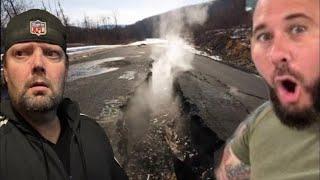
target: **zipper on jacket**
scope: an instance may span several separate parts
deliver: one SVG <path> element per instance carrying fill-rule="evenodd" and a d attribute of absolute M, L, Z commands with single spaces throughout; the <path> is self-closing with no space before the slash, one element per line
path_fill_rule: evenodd
<path fill-rule="evenodd" d="M 78 134 L 73 129 L 73 136 L 77 142 L 78 148 L 80 153 L 80 157 L 82 162 L 82 166 L 84 171 L 84 175 L 86 180 L 89 180 L 88 175 L 86 164 L 85 155 L 83 150 L 83 146 L 82 145 L 81 140 Z"/>

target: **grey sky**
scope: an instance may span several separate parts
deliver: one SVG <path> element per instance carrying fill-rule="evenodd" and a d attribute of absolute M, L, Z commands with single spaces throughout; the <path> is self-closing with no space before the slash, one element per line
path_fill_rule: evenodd
<path fill-rule="evenodd" d="M 131 24 L 137 21 L 147 17 L 161 13 L 180 7 L 188 5 L 201 3 L 203 2 L 207 2 L 210 0 L 112 0 L 114 1 L 108 0 L 61 0 L 61 3 L 67 15 L 71 19 L 71 23 L 75 24 L 79 24 L 83 19 L 86 14 L 90 19 L 95 21 L 101 19 L 101 16 L 110 17 L 110 23 L 114 22 L 112 21 L 113 12 L 116 12 L 118 19 L 118 24 Z"/>

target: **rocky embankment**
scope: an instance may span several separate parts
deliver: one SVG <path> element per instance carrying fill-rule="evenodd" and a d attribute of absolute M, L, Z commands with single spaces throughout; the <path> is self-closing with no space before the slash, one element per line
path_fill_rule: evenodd
<path fill-rule="evenodd" d="M 210 30 L 203 33 L 195 38 L 195 44 L 197 49 L 205 52 L 211 55 L 216 55 L 220 56 L 223 62 L 229 65 L 245 71 L 257 74 L 257 71 L 251 59 L 250 48 L 250 44 L 251 28 L 247 27 L 234 27 L 236 28 L 224 29 Z"/>

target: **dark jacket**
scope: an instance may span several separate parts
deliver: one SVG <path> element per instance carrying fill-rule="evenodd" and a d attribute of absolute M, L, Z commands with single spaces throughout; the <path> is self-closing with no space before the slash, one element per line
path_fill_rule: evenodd
<path fill-rule="evenodd" d="M 112 149 L 108 139 L 103 129 L 93 120 L 85 116 L 80 114 L 78 105 L 69 99 L 64 99 L 60 105 L 58 112 L 67 122 L 67 124 L 71 130 L 70 151 L 70 160 L 69 164 L 70 168 L 70 177 L 56 153 L 46 140 L 19 116 L 12 108 L 9 101 L 5 101 L 1 102 L 0 125 L 0 179 L 5 180 L 93 180 L 127 179 L 125 173 L 115 161 Z"/>

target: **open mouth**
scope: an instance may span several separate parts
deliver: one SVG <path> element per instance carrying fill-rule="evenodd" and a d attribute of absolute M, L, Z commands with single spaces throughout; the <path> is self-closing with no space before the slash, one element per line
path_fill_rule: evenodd
<path fill-rule="evenodd" d="M 288 104 L 297 102 L 299 98 L 300 92 L 299 83 L 293 78 L 289 76 L 284 76 L 286 77 L 282 77 L 276 78 L 277 89 L 279 98 L 283 103 Z"/>
<path fill-rule="evenodd" d="M 288 91 L 288 93 L 294 93 L 296 89 L 297 85 L 297 83 L 292 81 L 288 79 L 287 80 L 283 80 L 281 83 L 281 84 L 286 91 Z"/>

